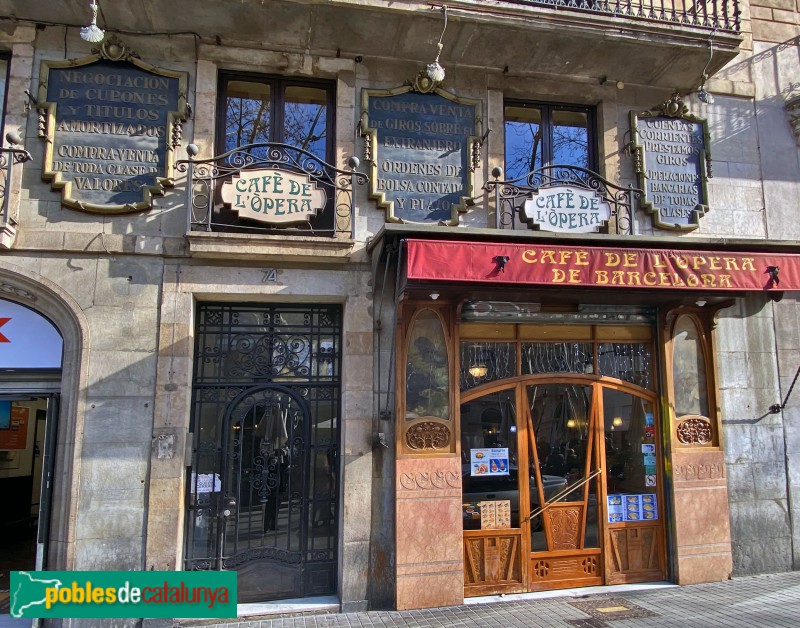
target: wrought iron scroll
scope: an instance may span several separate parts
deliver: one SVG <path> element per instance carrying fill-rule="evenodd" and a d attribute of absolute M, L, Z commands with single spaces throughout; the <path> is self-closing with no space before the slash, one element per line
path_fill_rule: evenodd
<path fill-rule="evenodd" d="M 244 145 L 222 154 L 205 159 L 196 159 L 199 150 L 194 144 L 187 147 L 188 159 L 176 161 L 176 171 L 187 174 L 188 231 L 243 231 L 253 233 L 276 233 L 297 232 L 301 235 L 354 238 L 354 187 L 367 183 L 367 175 L 356 171 L 360 161 L 354 157 L 348 158 L 347 169 L 339 169 L 307 151 L 291 145 L 279 143 L 259 143 Z M 326 190 L 329 200 L 323 211 L 306 225 L 290 227 L 254 224 L 241 220 L 220 220 L 216 214 L 222 205 L 219 193 L 221 185 L 243 171 L 258 168 L 273 168 L 306 176 L 317 185 Z"/>
<path fill-rule="evenodd" d="M 499 229 L 520 229 L 526 226 L 519 216 L 526 200 L 530 198 L 541 190 L 562 186 L 581 188 L 595 193 L 603 198 L 611 207 L 611 216 L 608 222 L 608 232 L 623 235 L 635 235 L 635 212 L 642 197 L 642 191 L 629 185 L 626 189 L 606 180 L 593 171 L 575 166 L 563 165 L 544 166 L 514 180 L 501 180 L 503 173 L 501 168 L 495 167 L 492 172 L 493 180 L 488 180 L 483 188 L 494 195 L 495 227 Z"/>
<path fill-rule="evenodd" d="M 2 202 L 3 220 L 3 225 L 8 227 L 10 222 L 14 224 L 15 218 L 11 215 L 10 204 L 10 186 L 12 182 L 12 173 L 14 165 L 26 162 L 32 159 L 31 155 L 26 149 L 10 147 L 8 148 L 0 148 L 0 201 Z"/>

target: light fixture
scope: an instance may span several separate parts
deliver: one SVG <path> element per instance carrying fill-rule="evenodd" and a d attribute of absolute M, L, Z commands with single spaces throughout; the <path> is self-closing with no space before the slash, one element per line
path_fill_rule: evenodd
<path fill-rule="evenodd" d="M 577 423 L 575 419 L 574 418 L 570 418 L 567 422 L 566 424 L 568 428 L 573 429 L 577 428 Z"/>
<path fill-rule="evenodd" d="M 81 28 L 80 32 L 80 36 L 83 40 L 94 43 L 102 41 L 105 35 L 104 31 L 98 27 L 96 23 L 98 8 L 96 0 L 92 0 L 90 7 L 92 11 L 92 18 L 89 26 Z"/>
<path fill-rule="evenodd" d="M 469 367 L 468 371 L 472 377 L 477 378 L 482 378 L 486 376 L 488 372 L 488 368 L 486 364 L 482 363 L 476 363 Z"/>
<path fill-rule="evenodd" d="M 707 301 L 706 300 L 701 298 L 702 299 L 697 299 L 695 303 L 697 306 L 698 307 L 704 307 L 707 303 Z"/>
<path fill-rule="evenodd" d="M 445 70 L 439 63 L 439 58 L 443 48 L 442 40 L 447 26 L 447 8 L 445 5 L 443 8 L 445 19 L 444 26 L 437 45 L 437 54 L 433 63 L 427 66 L 427 77 L 434 83 L 441 83 L 445 77 Z"/>
<path fill-rule="evenodd" d="M 439 298 L 440 294 L 436 292 L 433 292 L 429 295 L 432 300 L 436 300 Z"/>
<path fill-rule="evenodd" d="M 696 92 L 698 99 L 702 102 L 709 105 L 714 103 L 714 97 L 706 90 L 705 85 L 706 82 L 709 77 L 707 71 L 713 57 L 713 37 L 716 31 L 714 28 L 708 40 L 710 53 L 709 58 L 703 70 L 701 77 L 701 83 Z"/>
<path fill-rule="evenodd" d="M 618 416 L 614 417 L 613 416 L 612 424 L 614 427 L 618 427 L 622 426 L 623 422 L 622 418 Z"/>

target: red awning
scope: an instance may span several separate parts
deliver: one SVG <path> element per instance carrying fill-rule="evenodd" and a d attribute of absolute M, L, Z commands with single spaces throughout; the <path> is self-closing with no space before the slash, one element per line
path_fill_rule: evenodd
<path fill-rule="evenodd" d="M 501 284 L 520 284 L 550 286 L 614 287 L 734 291 L 746 290 L 777 291 L 800 289 L 800 255 L 742 252 L 560 246 L 532 244 L 421 240 L 407 240 L 407 279 L 412 280 Z"/>

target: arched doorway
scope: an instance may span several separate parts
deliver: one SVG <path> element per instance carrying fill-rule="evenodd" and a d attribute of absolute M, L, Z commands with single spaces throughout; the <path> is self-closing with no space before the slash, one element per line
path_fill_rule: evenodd
<path fill-rule="evenodd" d="M 50 321 L 35 310 L 13 301 L 0 298 L 0 492 L 3 496 L 3 507 L 0 511 L 0 591 L 9 589 L 9 575 L 10 571 L 42 569 L 47 565 L 47 556 L 53 482 L 63 343 L 60 333 Z M 0 614 L 5 604 L 0 595 Z"/>

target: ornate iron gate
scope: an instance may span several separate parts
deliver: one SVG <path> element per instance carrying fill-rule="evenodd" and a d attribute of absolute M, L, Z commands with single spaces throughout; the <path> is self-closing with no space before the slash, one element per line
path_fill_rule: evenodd
<path fill-rule="evenodd" d="M 340 306 L 215 304 L 198 305 L 195 344 L 192 420 L 193 454 L 188 480 L 185 568 L 190 570 L 213 569 L 238 571 L 239 602 L 274 600 L 332 593 L 336 591 L 338 443 L 340 401 L 341 311 Z"/>

